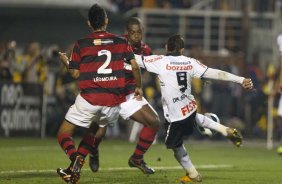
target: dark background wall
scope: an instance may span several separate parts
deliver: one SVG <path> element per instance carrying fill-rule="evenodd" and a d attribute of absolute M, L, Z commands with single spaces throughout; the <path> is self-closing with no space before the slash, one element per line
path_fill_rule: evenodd
<path fill-rule="evenodd" d="M 90 32 L 90 30 L 86 24 L 87 16 L 87 9 L 63 9 L 55 8 L 57 9 L 43 8 L 10 8 L 0 7 L 0 41 L 12 40 L 16 40 L 20 44 L 24 44 L 29 43 L 32 41 L 38 41 L 43 44 L 50 44 L 55 43 L 61 45 L 66 45 L 72 43 L 77 39 L 82 37 Z M 107 30 L 114 33 L 118 34 L 122 34 L 124 29 L 123 28 L 124 23 L 123 18 L 115 14 L 109 13 L 110 22 Z"/>

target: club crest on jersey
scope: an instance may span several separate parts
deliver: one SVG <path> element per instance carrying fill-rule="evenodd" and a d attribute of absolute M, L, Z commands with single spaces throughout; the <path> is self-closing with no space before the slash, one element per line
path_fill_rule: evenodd
<path fill-rule="evenodd" d="M 192 70 L 193 68 L 193 66 L 192 65 L 180 66 L 168 65 L 167 63 L 166 68 L 166 70 Z"/>

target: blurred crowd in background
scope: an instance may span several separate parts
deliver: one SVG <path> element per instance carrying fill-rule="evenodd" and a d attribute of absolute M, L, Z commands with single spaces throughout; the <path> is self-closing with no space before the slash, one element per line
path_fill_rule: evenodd
<path fill-rule="evenodd" d="M 220 118 L 222 123 L 244 130 L 248 131 L 247 136 L 255 138 L 264 138 L 266 133 L 267 111 L 267 103 L 268 91 L 266 90 L 269 78 L 278 76 L 274 68 L 270 66 L 266 73 L 257 65 L 255 61 L 250 65 L 245 65 L 243 55 L 241 54 L 233 54 L 226 51 L 221 55 L 215 56 L 209 56 L 205 55 L 197 48 L 190 50 L 190 56 L 198 59 L 209 66 L 227 71 L 239 75 L 251 77 L 254 83 L 255 91 L 249 92 L 243 91 L 239 85 L 231 83 L 227 84 L 223 82 L 194 80 L 192 89 L 199 104 L 199 111 L 204 112 L 215 112 Z M 55 135 L 59 126 L 62 121 L 69 106 L 73 104 L 76 95 L 79 91 L 75 82 L 67 72 L 59 60 L 58 51 L 65 50 L 69 56 L 73 46 L 61 49 L 58 45 L 42 46 L 37 42 L 31 42 L 24 48 L 18 48 L 16 41 L 0 42 L 0 82 L 29 83 L 35 83 L 43 85 L 44 94 L 47 98 L 47 124 L 46 133 L 49 137 Z M 158 79 L 154 76 L 144 71 L 143 75 L 144 93 L 147 99 L 150 103 L 158 112 L 162 117 L 162 108 L 160 98 L 160 92 L 158 84 Z M 108 136 L 112 137 L 127 138 L 130 131 L 131 124 L 125 122 L 120 119 L 120 124 L 109 130 Z M 276 129 L 277 132 L 274 135 L 278 136 L 281 128 Z M 159 50 L 154 52 L 160 52 Z"/>
<path fill-rule="evenodd" d="M 225 49 L 217 55 L 208 55 L 202 52 L 201 48 L 195 47 L 187 51 L 188 56 L 194 57 L 210 67 L 217 68 L 239 75 L 252 78 L 255 90 L 250 92 L 243 91 L 238 84 L 227 84 L 222 82 L 194 80 L 192 88 L 199 105 L 199 111 L 203 113 L 208 112 L 216 113 L 220 118 L 222 123 L 232 127 L 236 127 L 244 132 L 246 137 L 255 138 L 265 138 L 267 126 L 267 100 L 271 90 L 267 88 L 269 81 L 277 79 L 279 70 L 270 64 L 267 68 L 262 69 L 258 63 L 255 56 L 252 62 L 247 63 L 243 53 L 233 53 Z M 69 106 L 73 104 L 76 95 L 79 91 L 75 82 L 67 72 L 60 62 L 59 59 L 58 51 L 65 51 L 69 57 L 72 49 L 72 45 L 66 46 L 62 46 L 54 44 L 42 44 L 36 41 L 25 43 L 17 43 L 17 40 L 0 41 L 0 82 L 27 83 L 31 83 L 42 84 L 44 91 L 44 95 L 47 100 L 46 136 L 54 136 Z M 111 0 L 112 11 L 117 13 L 124 12 L 140 7 L 153 8 L 189 8 L 197 0 Z M 149 102 L 158 112 L 161 117 L 162 123 L 164 122 L 160 97 L 160 92 L 158 84 L 158 79 L 152 75 L 144 72 L 143 75 L 144 94 Z M 129 133 L 131 124 L 126 123 L 120 119 L 120 124 L 109 130 L 108 137 L 127 138 Z M 252 9 L 263 9 L 265 3 L 275 3 L 275 1 L 265 1 L 259 0 Z M 274 139 L 278 140 L 278 137 L 282 130 L 282 126 L 275 123 L 274 134 Z M 217 1 L 213 1 L 215 7 L 219 9 L 228 9 L 228 4 L 217 3 Z M 153 48 L 153 53 L 160 54 L 166 53 L 158 48 Z M 163 136 L 160 131 L 159 137 Z M 277 107 L 276 102 L 273 106 Z M 53 40 L 55 44 L 57 40 Z M 195 135 L 199 138 L 203 137 Z"/>
<path fill-rule="evenodd" d="M 198 0 L 110 0 L 112 6 L 111 7 L 112 11 L 117 12 L 125 12 L 133 9 L 134 8 L 159 8 L 168 9 L 172 8 L 179 9 L 185 9 L 189 8 L 198 3 Z M 255 0 L 255 3 L 253 3 L 251 9 L 255 11 L 268 11 L 268 7 L 274 7 L 273 5 L 275 4 L 276 0 L 267 0 L 269 1 L 261 0 Z M 224 10 L 228 10 L 231 5 L 237 3 L 229 0 L 213 0 L 215 1 L 211 1 L 212 7 L 213 9 Z"/>

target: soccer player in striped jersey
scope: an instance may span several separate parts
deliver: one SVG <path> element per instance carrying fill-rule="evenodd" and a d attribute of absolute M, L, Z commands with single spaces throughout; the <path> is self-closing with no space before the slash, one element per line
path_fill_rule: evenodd
<path fill-rule="evenodd" d="M 140 67 L 144 68 L 148 71 L 157 74 L 160 81 L 163 108 L 166 121 L 166 136 L 165 143 L 168 149 L 172 149 L 176 159 L 184 169 L 187 175 L 179 179 L 180 182 L 192 181 L 197 182 L 201 182 L 202 178 L 194 166 L 183 144 L 183 137 L 192 134 L 195 121 L 200 121 L 199 118 L 205 118 L 203 116 L 199 117 L 196 112 L 197 108 L 197 104 L 191 92 L 191 77 L 212 79 L 236 82 L 242 85 L 243 88 L 248 89 L 252 89 L 253 85 L 252 80 L 237 76 L 230 73 L 215 69 L 209 68 L 195 59 L 183 56 L 184 48 L 184 42 L 180 35 L 173 35 L 168 40 L 166 45 L 167 55 L 135 56 L 137 62 Z M 231 129 L 225 128 L 226 134 L 227 136 L 228 130 L 231 130 L 231 141 L 236 142 L 241 140 L 236 129 Z"/>
<path fill-rule="evenodd" d="M 101 126 L 106 126 L 108 123 L 115 122 L 119 115 L 120 108 L 120 104 L 127 99 L 124 93 L 125 85 L 125 73 L 124 66 L 125 62 L 129 62 L 133 68 L 133 75 L 137 84 L 133 95 L 136 100 L 142 100 L 142 88 L 140 70 L 134 59 L 134 55 L 131 48 L 125 39 L 105 31 L 108 23 L 107 15 L 104 9 L 96 4 L 89 9 L 88 16 L 88 23 L 92 31 L 92 33 L 77 41 L 74 46 L 70 62 L 64 54 L 60 53 L 61 60 L 68 70 L 72 77 L 78 80 L 79 87 L 81 91 L 77 97 L 74 104 L 69 109 L 59 129 L 57 138 L 60 145 L 71 161 L 70 166 L 66 169 L 57 168 L 57 173 L 66 183 L 77 183 L 80 177 L 80 173 L 84 162 L 84 157 L 88 154 L 95 143 L 95 139 L 87 134 L 80 143 L 78 149 L 76 149 L 72 136 L 77 126 L 89 128 L 93 120 Z"/>
<path fill-rule="evenodd" d="M 136 87 L 136 81 L 133 75 L 131 68 L 131 64 L 127 63 L 125 66 L 126 70 L 126 91 L 125 91 L 127 100 L 121 104 L 121 109 L 120 113 L 121 117 L 128 121 L 130 119 L 135 121 L 144 125 L 141 130 L 139 135 L 139 139 L 136 147 L 133 153 L 128 162 L 130 167 L 135 167 L 139 169 L 146 174 L 152 174 L 156 171 L 147 165 L 144 160 L 144 155 L 149 148 L 152 144 L 155 138 L 158 128 L 159 123 L 159 119 L 158 115 L 154 109 L 149 104 L 145 98 L 140 101 L 134 99 L 134 90 Z M 146 44 L 142 41 L 142 37 L 143 27 L 141 22 L 138 18 L 132 17 L 127 21 L 126 28 L 127 35 L 124 35 L 127 39 L 132 49 L 135 54 L 144 55 L 151 55 L 151 48 Z M 93 172 L 97 172 L 99 168 L 99 157 L 98 146 L 102 139 L 105 133 L 105 128 L 96 126 L 92 131 L 97 133 L 94 135 L 96 139 L 96 143 L 90 154 L 90 159 L 89 166 Z"/>

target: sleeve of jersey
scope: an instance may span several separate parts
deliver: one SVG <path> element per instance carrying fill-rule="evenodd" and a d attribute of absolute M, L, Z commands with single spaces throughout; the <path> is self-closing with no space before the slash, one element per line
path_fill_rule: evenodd
<path fill-rule="evenodd" d="M 232 74 L 231 73 L 216 69 L 210 68 L 209 67 L 202 77 L 205 78 L 219 80 L 235 82 L 241 84 L 242 84 L 244 79 L 246 78 L 242 77 Z"/>
<path fill-rule="evenodd" d="M 145 68 L 143 61 L 144 57 L 141 55 L 135 55 L 137 54 L 134 55 L 135 57 L 136 62 L 140 68 Z"/>
<path fill-rule="evenodd" d="M 161 66 L 161 61 L 163 57 L 164 56 L 158 55 L 145 56 L 135 55 L 136 60 L 138 65 L 139 65 L 139 67 L 143 68 L 149 72 L 156 73 L 154 74 L 159 74 Z"/>
<path fill-rule="evenodd" d="M 206 71 L 208 67 L 207 66 L 203 64 L 199 61 L 195 59 L 191 59 L 191 63 L 193 67 L 193 77 L 200 78 L 203 76 Z"/>
<path fill-rule="evenodd" d="M 70 59 L 71 59 L 69 63 L 69 69 L 77 69 L 77 70 L 79 69 L 79 65 L 81 60 L 79 52 L 79 47 L 77 43 L 76 43 L 72 51 Z"/>

